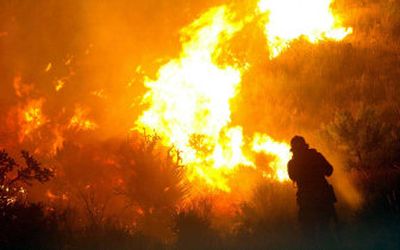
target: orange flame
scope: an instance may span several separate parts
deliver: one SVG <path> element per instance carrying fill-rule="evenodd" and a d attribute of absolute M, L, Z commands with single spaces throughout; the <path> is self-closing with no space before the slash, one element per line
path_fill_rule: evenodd
<path fill-rule="evenodd" d="M 242 27 L 242 23 L 234 23 L 228 9 L 224 6 L 211 9 L 190 25 L 182 30 L 183 50 L 178 58 L 172 60 L 160 68 L 157 80 L 146 79 L 145 85 L 150 89 L 144 97 L 144 102 L 149 104 L 150 108 L 144 112 L 137 122 L 137 129 L 144 127 L 151 131 L 155 130 L 166 145 L 174 146 L 180 151 L 183 163 L 187 166 L 189 179 L 193 180 L 199 178 L 206 182 L 209 186 L 226 191 L 230 190 L 225 175 L 232 173 L 239 166 L 256 167 L 248 155 L 244 154 L 244 148 L 249 148 L 245 141 L 241 126 L 234 127 L 230 126 L 231 119 L 230 100 L 237 95 L 242 75 L 242 70 L 236 67 L 219 65 L 216 60 L 221 56 L 220 46 L 231 38 Z M 267 149 L 268 145 L 262 144 L 263 152 L 275 155 L 278 159 L 275 164 L 277 169 L 282 169 L 286 164 L 288 147 L 284 150 L 284 144 L 279 144 L 281 148 L 277 151 Z M 282 180 L 286 177 L 279 173 L 277 178 Z"/>
<path fill-rule="evenodd" d="M 232 157 L 238 153 L 242 155 L 240 142 L 235 141 L 238 134 L 234 129 L 228 127 L 231 115 L 229 102 L 236 94 L 241 78 L 241 71 L 234 67 L 217 65 L 216 60 L 221 53 L 219 49 L 220 45 L 232 37 L 234 33 L 240 29 L 240 24 L 233 24 L 225 6 L 211 9 L 190 25 L 182 30 L 181 39 L 183 43 L 183 50 L 179 58 L 172 60 L 160 68 L 157 80 L 146 79 L 145 85 L 151 90 L 144 96 L 144 102 L 149 103 L 151 108 L 144 112 L 137 122 L 137 128 L 144 127 L 159 134 L 166 145 L 173 145 L 180 151 L 183 162 L 189 169 L 191 180 L 196 176 L 202 176 L 206 181 L 215 186 L 225 190 L 229 189 L 224 182 L 220 172 L 228 171 L 236 165 L 248 163 L 244 156 Z M 232 147 L 228 147 L 229 144 L 236 144 L 234 153 Z M 221 171 L 215 171 L 214 167 L 218 167 Z"/>
<path fill-rule="evenodd" d="M 87 118 L 88 114 L 89 114 L 89 110 L 79 106 L 75 107 L 75 112 L 69 123 L 68 128 L 77 130 L 78 131 L 94 130 L 98 127 L 96 123 L 93 121 Z"/>
<path fill-rule="evenodd" d="M 19 137 L 21 142 L 23 141 L 25 137 L 30 135 L 32 132 L 36 130 L 42 126 L 47 122 L 47 118 L 43 115 L 42 110 L 42 108 L 44 101 L 43 99 L 39 99 L 37 100 L 32 100 L 21 110 L 20 115 L 20 120 L 21 132 Z"/>
<path fill-rule="evenodd" d="M 253 155 L 262 153 L 273 157 L 269 165 L 273 172 L 264 176 L 280 181 L 289 180 L 286 168 L 287 163 L 291 157 L 289 145 L 283 142 L 277 142 L 266 134 L 257 133 L 251 138 L 245 137 L 241 126 L 231 126 L 231 117 L 230 102 L 238 93 L 244 70 L 235 65 L 221 65 L 217 60 L 224 55 L 221 46 L 229 41 L 244 25 L 249 23 L 249 17 L 242 22 L 234 22 L 230 10 L 225 6 L 210 9 L 190 25 L 184 28 L 181 33 L 182 51 L 178 58 L 171 60 L 160 68 L 156 80 L 145 78 L 145 84 L 149 89 L 142 101 L 150 106 L 139 118 L 136 123 L 136 129 L 144 128 L 157 133 L 162 139 L 165 145 L 177 147 L 183 162 L 187 166 L 189 179 L 194 180 L 199 178 L 212 187 L 226 191 L 230 191 L 226 176 L 236 170 L 238 166 L 256 167 Z M 293 40 L 303 37 L 313 44 L 326 39 L 341 40 L 352 32 L 351 28 L 343 28 L 338 18 L 333 15 L 330 8 L 332 0 L 306 0 L 302 1 L 288 0 L 259 0 L 254 17 L 261 16 L 270 51 L 270 58 L 276 57 L 289 46 Z"/>

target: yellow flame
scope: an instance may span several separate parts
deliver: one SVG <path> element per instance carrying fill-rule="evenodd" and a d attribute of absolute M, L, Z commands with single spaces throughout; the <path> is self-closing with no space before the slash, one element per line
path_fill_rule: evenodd
<path fill-rule="evenodd" d="M 212 187 L 229 192 L 228 177 L 240 166 L 255 167 L 254 154 L 265 154 L 272 157 L 269 163 L 270 172 L 264 171 L 263 176 L 280 181 L 288 181 L 287 163 L 291 157 L 289 144 L 276 141 L 266 134 L 256 133 L 252 139 L 245 137 L 241 126 L 231 126 L 231 117 L 230 102 L 237 94 L 241 83 L 243 70 L 237 66 L 221 65 L 219 58 L 224 55 L 221 46 L 228 42 L 244 25 L 249 23 L 247 19 L 241 22 L 234 22 L 228 8 L 224 6 L 211 9 L 181 31 L 182 50 L 178 58 L 173 59 L 159 68 L 156 80 L 145 77 L 145 86 L 149 89 L 142 101 L 150 107 L 137 119 L 135 129 L 140 130 L 144 128 L 148 131 L 155 131 L 165 145 L 176 147 L 187 170 L 189 180 L 200 180 Z M 265 22 L 265 30 L 270 48 L 271 58 L 278 55 L 289 46 L 290 42 L 302 36 L 313 43 L 326 39 L 340 40 L 350 33 L 351 29 L 342 28 L 330 9 L 331 0 L 306 0 L 302 1 L 288 0 L 260 0 L 258 6 L 258 13 Z"/>
<path fill-rule="evenodd" d="M 254 166 L 254 164 L 246 158 L 243 154 L 242 149 L 244 145 L 242 128 L 238 126 L 236 127 L 228 129 L 225 135 L 226 139 L 220 138 L 220 144 L 216 145 L 212 156 L 214 160 L 214 168 L 227 168 L 232 169 L 237 166 L 240 165 Z"/>
<path fill-rule="evenodd" d="M 82 131 L 93 130 L 97 128 L 97 124 L 93 121 L 87 118 L 88 114 L 89 114 L 89 110 L 79 106 L 75 107 L 75 112 L 69 123 L 68 128 L 72 128 L 77 130 L 78 131 Z"/>
<path fill-rule="evenodd" d="M 258 4 L 258 9 L 260 13 L 266 15 L 264 26 L 270 52 L 270 57 L 273 58 L 277 56 L 288 47 L 293 40 L 302 37 L 312 43 L 316 43 L 322 40 L 328 39 L 338 41 L 344 38 L 353 31 L 351 28 L 342 27 L 339 18 L 334 16 L 330 7 L 334 0 L 260 0 Z"/>
<path fill-rule="evenodd" d="M 287 143 L 281 142 L 277 142 L 267 135 L 256 133 L 253 140 L 252 147 L 253 151 L 259 153 L 264 153 L 272 156 L 276 159 L 270 163 L 270 167 L 274 170 L 275 175 L 274 177 L 280 181 L 284 181 L 289 180 L 287 169 L 287 162 L 291 159 L 292 155 L 290 151 L 290 147 Z"/>
<path fill-rule="evenodd" d="M 156 80 L 146 79 L 145 84 L 149 89 L 144 98 L 144 102 L 149 104 L 149 109 L 145 111 L 136 123 L 138 129 L 143 127 L 155 131 L 162 139 L 165 144 L 170 146 L 174 145 L 180 152 L 183 163 L 187 166 L 189 179 L 199 178 L 212 187 L 227 191 L 231 190 L 224 175 L 231 173 L 238 166 L 256 166 L 242 151 L 246 146 L 241 126 L 230 127 L 231 118 L 230 101 L 237 94 L 242 74 L 241 70 L 232 66 L 221 66 L 217 62 L 221 52 L 220 45 L 226 42 L 241 28 L 241 24 L 233 23 L 226 7 L 218 7 L 210 10 L 190 25 L 182 30 L 183 49 L 179 58 L 172 60 L 160 68 Z"/>
<path fill-rule="evenodd" d="M 49 72 L 50 71 L 52 67 L 52 63 L 51 62 L 47 64 L 49 65 L 46 66 L 45 72 Z"/>
<path fill-rule="evenodd" d="M 20 135 L 20 141 L 23 141 L 25 137 L 29 135 L 34 131 L 42 126 L 47 122 L 47 118 L 43 115 L 42 110 L 42 108 L 44 101 L 43 99 L 39 99 L 37 100 L 32 100 L 21 110 L 20 117 L 21 115 L 20 123 L 22 130 L 21 128 L 22 133 Z"/>
<path fill-rule="evenodd" d="M 64 87 L 65 83 L 65 81 L 61 79 L 60 79 L 56 81 L 55 84 L 55 88 L 56 92 L 58 92 Z"/>
<path fill-rule="evenodd" d="M 236 95 L 241 79 L 241 70 L 231 66 L 219 66 L 216 61 L 220 55 L 220 45 L 230 39 L 235 32 L 239 30 L 241 25 L 232 22 L 226 7 L 218 7 L 210 10 L 181 31 L 181 40 L 183 44 L 183 48 L 179 58 L 170 61 L 159 69 L 157 80 L 146 79 L 145 85 L 151 90 L 144 96 L 144 101 L 150 104 L 150 108 L 144 112 L 137 122 L 137 128 L 144 127 L 153 130 L 163 138 L 163 142 L 168 145 L 174 145 L 181 153 L 183 163 L 188 166 L 191 179 L 199 175 L 210 184 L 224 190 L 229 190 L 220 173 L 231 170 L 235 166 L 241 164 L 245 165 L 249 162 L 241 153 L 242 139 L 241 129 L 228 127 L 231 114 L 229 102 Z"/>

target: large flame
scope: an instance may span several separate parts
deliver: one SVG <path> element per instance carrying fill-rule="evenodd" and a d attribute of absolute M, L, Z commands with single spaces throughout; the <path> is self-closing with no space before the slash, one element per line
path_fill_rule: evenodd
<path fill-rule="evenodd" d="M 259 133 L 246 136 L 241 125 L 232 125 L 230 104 L 239 92 L 242 76 L 249 67 L 249 62 L 231 63 L 239 61 L 224 50 L 226 44 L 234 41 L 234 36 L 246 26 L 261 22 L 267 38 L 271 58 L 278 56 L 296 39 L 303 38 L 314 44 L 326 39 L 341 40 L 353 30 L 341 26 L 341 22 L 332 12 L 330 8 L 333 0 L 257 0 L 251 13 L 247 13 L 240 19 L 234 11 L 226 6 L 211 8 L 192 23 L 181 30 L 182 50 L 177 58 L 171 60 L 159 68 L 156 79 L 145 77 L 145 86 L 149 89 L 142 101 L 149 107 L 140 116 L 136 122 L 135 129 L 140 130 L 153 131 L 161 138 L 164 145 L 176 148 L 183 163 L 186 167 L 189 180 L 199 180 L 211 187 L 226 191 L 230 190 L 229 177 L 242 166 L 256 168 L 260 163 L 256 162 L 257 154 L 267 154 L 270 172 L 265 172 L 264 176 L 280 181 L 288 180 L 286 165 L 291 155 L 288 144 L 275 141 L 270 135 Z M 49 151 L 53 154 L 63 146 L 64 134 L 69 131 L 79 132 L 96 130 L 99 126 L 94 120 L 89 119 L 90 110 L 83 105 L 76 105 L 72 117 L 65 119 L 50 116 L 41 109 L 47 99 L 38 98 L 26 102 L 26 106 L 20 106 L 18 122 L 22 130 L 19 135 L 20 143 L 39 134 L 42 128 L 52 128 L 54 138 L 49 149 L 42 151 Z M 15 77 L 14 87 L 17 98 L 25 99 L 33 92 L 33 86 L 22 82 L 21 77 Z M 69 75 L 55 78 L 53 82 L 55 92 L 62 94 L 69 77 L 74 74 L 70 69 Z M 108 99 L 102 88 L 90 93 L 96 97 Z M 48 63 L 43 72 L 50 74 L 55 69 L 52 63 Z M 72 56 L 65 63 L 66 67 L 72 62 Z M 61 114 L 68 113 L 66 108 Z"/>
<path fill-rule="evenodd" d="M 221 171 L 228 171 L 237 165 L 248 164 L 248 160 L 243 156 L 241 148 L 242 144 L 242 134 L 240 128 L 228 128 L 231 115 L 229 101 L 236 95 L 241 78 L 241 70 L 231 66 L 223 66 L 217 65 L 216 60 L 220 54 L 219 46 L 230 38 L 234 33 L 240 29 L 240 24 L 233 23 L 225 7 L 211 9 L 190 25 L 182 30 L 182 36 L 183 47 L 180 58 L 172 60 L 160 68 L 157 80 L 147 79 L 145 84 L 150 90 L 144 97 L 145 102 L 150 103 L 150 108 L 138 119 L 137 126 L 153 129 L 161 136 L 167 145 L 173 145 L 180 151 L 183 163 L 189 167 L 191 179 L 196 175 L 201 176 L 209 183 L 223 189 L 228 189 L 220 174 Z"/>
<path fill-rule="evenodd" d="M 254 137 L 253 142 L 252 148 L 255 152 L 278 156 L 274 162 L 270 163 L 271 168 L 275 170 L 275 176 L 271 176 L 271 174 L 268 174 L 268 177 L 275 177 L 280 181 L 284 181 L 289 179 L 286 166 L 291 157 L 291 154 L 286 143 L 277 142 L 268 135 L 256 133 Z"/>
<path fill-rule="evenodd" d="M 333 15 L 330 6 L 334 0 L 260 0 L 258 4 L 259 13 L 268 15 L 265 19 L 265 33 L 267 37 L 271 58 L 278 56 L 284 50 L 288 47 L 293 40 L 303 37 L 311 43 L 316 43 L 322 40 L 329 39 L 337 41 L 341 40 L 351 33 L 353 29 L 342 27 L 339 18 Z"/>
<path fill-rule="evenodd" d="M 241 126 L 230 127 L 231 118 L 230 101 L 238 92 L 239 85 L 241 81 L 242 70 L 233 66 L 220 65 L 216 62 L 221 55 L 220 46 L 227 41 L 241 28 L 242 24 L 233 22 L 227 7 L 218 7 L 210 10 L 182 31 L 183 49 L 179 58 L 172 60 L 161 67 L 158 73 L 158 79 L 154 80 L 146 79 L 145 85 L 150 89 L 143 100 L 150 105 L 137 122 L 137 127 L 156 131 L 166 145 L 174 146 L 179 150 L 183 163 L 187 166 L 190 180 L 199 177 L 211 186 L 226 191 L 230 189 L 224 176 L 234 171 L 236 167 L 243 166 L 256 167 L 250 156 L 244 155 L 244 147 L 248 146 L 245 141 Z M 286 144 L 286 150 L 270 150 L 266 147 L 258 151 L 277 156 L 277 162 L 272 166 L 280 169 L 285 168 L 287 155 L 289 151 Z M 280 172 L 275 176 L 280 180 L 284 180 L 285 176 Z"/>
<path fill-rule="evenodd" d="M 136 128 L 144 128 L 157 133 L 166 145 L 177 147 L 183 162 L 187 166 L 189 179 L 200 178 L 211 186 L 226 191 L 231 190 L 225 177 L 239 166 L 257 167 L 253 157 L 255 153 L 262 153 L 272 156 L 273 160 L 268 164 L 272 172 L 264 175 L 279 181 L 288 180 L 286 165 L 291 156 L 288 144 L 277 142 L 267 135 L 256 132 L 253 139 L 245 138 L 242 127 L 230 125 L 231 118 L 230 102 L 239 91 L 243 70 L 236 66 L 219 64 L 218 59 L 222 56 L 221 45 L 227 42 L 243 27 L 244 23 L 233 22 L 230 10 L 225 5 L 208 11 L 181 32 L 182 50 L 179 57 L 168 62 L 159 69 L 156 81 L 145 78 L 145 84 L 149 89 L 143 100 L 150 106 L 137 121 Z M 253 17 L 260 15 L 265 23 L 265 32 L 269 46 L 271 58 L 278 56 L 294 40 L 303 36 L 312 43 L 327 39 L 341 40 L 351 32 L 351 28 L 343 28 L 330 10 L 331 0 L 306 0 L 302 1 L 288 0 L 260 0 Z"/>
<path fill-rule="evenodd" d="M 319 43 L 325 40 L 341 40 L 351 32 L 351 28 L 342 27 L 340 20 L 331 9 L 332 0 L 256 0 L 238 4 L 210 8 L 180 32 L 181 51 L 158 69 L 156 76 L 143 78 L 147 91 L 142 100 L 146 108 L 138 117 L 134 129 L 138 131 L 155 132 L 166 146 L 175 148 L 185 168 L 187 178 L 191 181 L 193 189 L 233 192 L 228 197 L 245 196 L 260 176 L 281 182 L 288 181 L 287 163 L 291 156 L 289 145 L 264 131 L 249 132 L 248 126 L 255 121 L 240 121 L 247 115 L 238 115 L 239 120 L 233 119 L 231 105 L 240 93 L 242 79 L 254 79 L 251 75 L 262 70 L 249 71 L 254 61 L 260 66 L 271 65 L 275 63 L 262 63 L 253 57 L 258 48 L 251 48 L 249 56 L 238 49 L 246 51 L 249 44 L 248 36 L 260 35 L 268 44 L 270 59 L 278 56 L 298 39 L 312 43 Z M 139 75 L 144 76 L 146 69 L 143 65 L 135 65 L 136 59 L 145 63 L 159 50 L 153 47 L 159 45 L 158 34 L 140 34 L 145 36 L 142 42 L 137 39 L 137 32 L 123 41 L 116 41 L 108 27 L 117 27 L 120 20 L 119 6 L 117 8 L 113 22 L 105 22 L 101 28 L 89 31 L 83 42 L 96 41 L 84 53 L 81 42 L 65 50 L 64 45 L 44 50 L 37 65 L 29 65 L 30 62 L 37 62 L 37 53 L 27 54 L 26 63 L 20 64 L 18 58 L 13 61 L 18 75 L 13 78 L 14 97 L 10 86 L 0 88 L 6 98 L 0 102 L 0 107 L 13 106 L 2 115 L 3 129 L 0 133 L 0 146 L 9 148 L 16 143 L 38 156 L 43 162 L 60 166 L 60 176 L 71 168 L 71 177 L 84 172 L 78 167 L 92 164 L 85 158 L 108 158 L 100 160 L 106 165 L 119 165 L 112 162 L 119 152 L 109 148 L 116 147 L 112 138 L 120 139 L 132 125 L 129 117 L 137 117 L 139 110 L 136 97 L 138 90 L 135 86 Z M 134 53 L 143 47 L 147 47 L 152 53 L 145 52 L 132 59 L 125 58 L 128 50 Z M 21 25 L 21 30 L 10 27 L 11 42 L 18 39 L 25 30 Z M 103 70 L 105 59 L 121 61 L 118 67 Z M 164 30 L 174 29 L 180 23 L 173 19 L 166 19 Z M 49 191 L 47 195 L 51 199 L 61 197 L 59 193 Z M 120 51 L 109 51 L 109 45 L 123 46 Z M 118 85 L 132 75 L 136 75 L 127 85 Z M 158 28 L 158 21 L 145 28 Z M 251 46 L 259 46 L 259 36 Z M 91 182 L 92 178 L 84 177 L 82 182 Z M 121 31 L 133 31 L 128 27 L 123 27 Z M 268 60 L 267 56 L 260 54 L 260 58 Z M 235 182 L 242 177 L 244 182 Z M 62 55 L 68 51 L 72 55 Z M 91 174 L 90 169 L 83 171 Z M 172 47 L 166 43 L 166 49 Z M 74 156 L 80 150 L 82 154 Z M 262 78 L 271 76 L 267 73 Z M 248 95 L 255 93 L 249 90 Z M 155 40 L 148 44 L 149 39 Z M 75 52 L 75 46 L 80 49 Z"/>

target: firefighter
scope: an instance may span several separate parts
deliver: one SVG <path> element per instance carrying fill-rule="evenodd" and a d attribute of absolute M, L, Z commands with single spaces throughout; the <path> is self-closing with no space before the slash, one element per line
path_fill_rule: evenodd
<path fill-rule="evenodd" d="M 297 202 L 299 209 L 298 218 L 301 229 L 307 239 L 314 242 L 319 239 L 324 235 L 329 234 L 329 226 L 331 222 L 337 222 L 337 218 L 334 205 L 336 198 L 332 186 L 327 182 L 326 177 L 332 176 L 333 168 L 329 162 L 325 159 L 323 155 L 314 149 L 310 148 L 303 137 L 299 136 L 294 136 L 291 141 L 291 150 L 293 154 L 292 158 L 288 164 L 288 173 L 291 180 L 294 181 L 297 187 Z"/>

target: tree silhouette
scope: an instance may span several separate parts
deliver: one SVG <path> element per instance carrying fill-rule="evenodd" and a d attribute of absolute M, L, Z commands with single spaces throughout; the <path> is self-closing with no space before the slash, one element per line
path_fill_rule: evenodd
<path fill-rule="evenodd" d="M 18 201 L 18 199 L 25 197 L 26 193 L 26 186 L 30 186 L 35 181 L 42 183 L 47 182 L 54 175 L 51 169 L 41 167 L 41 164 L 31 155 L 26 151 L 21 151 L 22 158 L 24 159 L 25 165 L 21 165 L 4 150 L 0 151 L 0 207 L 2 208 Z"/>
<path fill-rule="evenodd" d="M 36 181 L 42 183 L 49 181 L 53 175 L 53 171 L 47 168 L 43 168 L 37 160 L 26 151 L 22 151 L 21 154 L 25 164 L 21 165 L 4 150 L 0 151 L 0 245 L 6 249 L 21 249 L 34 248 L 34 246 L 51 244 L 56 232 L 56 221 L 47 216 L 44 208 L 42 204 L 27 203 L 25 200 L 27 192 L 26 187 L 31 185 Z"/>

